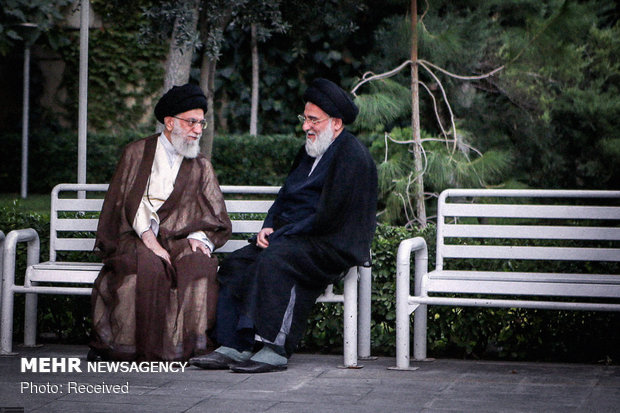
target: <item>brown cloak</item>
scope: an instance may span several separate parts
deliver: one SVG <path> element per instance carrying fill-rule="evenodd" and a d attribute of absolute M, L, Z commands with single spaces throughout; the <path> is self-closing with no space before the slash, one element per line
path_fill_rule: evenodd
<path fill-rule="evenodd" d="M 192 252 L 186 236 L 194 231 L 204 231 L 217 248 L 227 241 L 231 233 L 231 224 L 217 180 L 210 162 L 202 154 L 194 159 L 183 159 L 171 194 L 157 212 L 160 218 L 158 241 L 170 253 L 172 265 L 168 264 L 149 250 L 135 232 L 132 223 L 150 175 L 158 139 L 158 134 L 127 145 L 107 191 L 98 225 L 95 248 L 101 252 L 104 266 L 95 282 L 92 295 L 93 317 L 93 340 L 90 346 L 106 358 L 126 360 L 185 360 L 194 355 L 208 352 L 210 345 L 206 332 L 214 323 L 217 288 L 215 278 L 218 264 L 217 259 L 199 252 Z"/>

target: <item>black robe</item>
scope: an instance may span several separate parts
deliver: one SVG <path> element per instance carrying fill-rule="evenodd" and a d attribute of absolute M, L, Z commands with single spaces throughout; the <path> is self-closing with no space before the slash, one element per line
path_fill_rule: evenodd
<path fill-rule="evenodd" d="M 313 211 L 298 222 L 281 221 L 277 215 L 288 208 L 283 203 L 298 169 L 307 166 L 312 160 L 302 147 L 293 164 L 292 171 L 267 216 L 264 226 L 273 226 L 276 231 L 269 238 L 269 248 L 263 249 L 251 244 L 231 254 L 223 263 L 218 274 L 218 279 L 238 301 L 240 313 L 252 322 L 257 334 L 270 341 L 275 341 L 282 327 L 285 314 L 290 302 L 294 303 L 290 328 L 286 333 L 285 349 L 288 355 L 292 353 L 303 333 L 308 315 L 316 299 L 328 285 L 340 279 L 346 270 L 352 266 L 365 264 L 370 261 L 370 247 L 376 225 L 377 179 L 376 166 L 366 147 L 345 129 L 330 146 L 309 178 L 316 174 L 326 174 L 316 204 L 311 207 Z"/>

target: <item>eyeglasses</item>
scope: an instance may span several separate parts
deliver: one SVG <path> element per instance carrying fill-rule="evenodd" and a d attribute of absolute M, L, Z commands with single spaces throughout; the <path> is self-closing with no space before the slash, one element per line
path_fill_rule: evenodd
<path fill-rule="evenodd" d="M 301 115 L 297 115 L 298 118 L 302 125 L 306 122 L 310 122 L 314 125 L 320 124 L 319 123 L 331 118 L 330 116 L 327 117 L 323 119 L 317 119 L 309 118 L 305 116 L 300 114 Z"/>
<path fill-rule="evenodd" d="M 191 118 L 190 119 L 186 119 L 175 116 L 171 116 L 177 119 L 182 120 L 188 123 L 191 129 L 192 128 L 197 124 L 200 124 L 201 128 L 202 129 L 206 129 L 207 125 L 207 121 L 205 119 L 199 120 Z"/>

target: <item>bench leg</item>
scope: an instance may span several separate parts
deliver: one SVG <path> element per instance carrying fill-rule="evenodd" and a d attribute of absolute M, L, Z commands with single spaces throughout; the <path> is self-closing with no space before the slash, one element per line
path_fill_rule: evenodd
<path fill-rule="evenodd" d="M 420 304 L 414 312 L 414 336 L 413 341 L 414 349 L 413 354 L 414 360 L 419 361 L 427 360 L 427 305 Z"/>
<path fill-rule="evenodd" d="M 410 334 L 410 322 L 408 306 L 408 300 L 410 292 L 410 282 L 409 261 L 397 267 L 396 284 L 396 369 L 408 369 L 410 364 L 410 344 L 409 340 Z"/>
<path fill-rule="evenodd" d="M 420 293 L 422 280 L 423 276 L 427 273 L 428 263 L 427 247 L 424 239 L 420 237 L 403 240 L 399 246 L 397 257 L 396 292 L 396 365 L 395 369 L 402 370 L 414 370 L 418 368 L 410 368 L 410 314 L 417 306 L 409 306 L 410 291 L 410 276 L 411 278 L 410 268 L 411 252 L 415 250 L 415 278 L 416 294 Z M 424 338 L 424 359 L 426 350 L 426 311 L 422 311 L 418 306 L 415 316 L 416 323 L 414 327 L 418 333 L 423 330 Z M 418 324 L 417 321 L 423 319 L 423 323 Z"/>
<path fill-rule="evenodd" d="M 37 316 L 38 298 L 37 294 L 26 294 L 25 297 L 24 341 L 24 346 L 29 347 L 36 347 Z"/>
<path fill-rule="evenodd" d="M 358 311 L 358 297 L 357 266 L 350 269 L 345 277 L 344 286 L 344 366 L 348 368 L 357 368 L 357 343 L 358 339 L 357 335 Z"/>
<path fill-rule="evenodd" d="M 371 298 L 372 278 L 371 267 L 358 267 L 359 276 L 360 276 L 358 292 L 358 301 L 359 305 L 358 310 L 358 357 L 362 359 L 371 359 Z"/>

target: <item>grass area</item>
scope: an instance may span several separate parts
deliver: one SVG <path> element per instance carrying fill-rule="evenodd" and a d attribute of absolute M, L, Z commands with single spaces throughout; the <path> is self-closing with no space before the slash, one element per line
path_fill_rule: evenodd
<path fill-rule="evenodd" d="M 31 194 L 26 199 L 22 199 L 18 193 L 0 193 L 0 207 L 11 207 L 15 206 L 19 211 L 29 212 L 36 212 L 42 214 L 49 214 L 50 208 L 50 194 Z"/>

